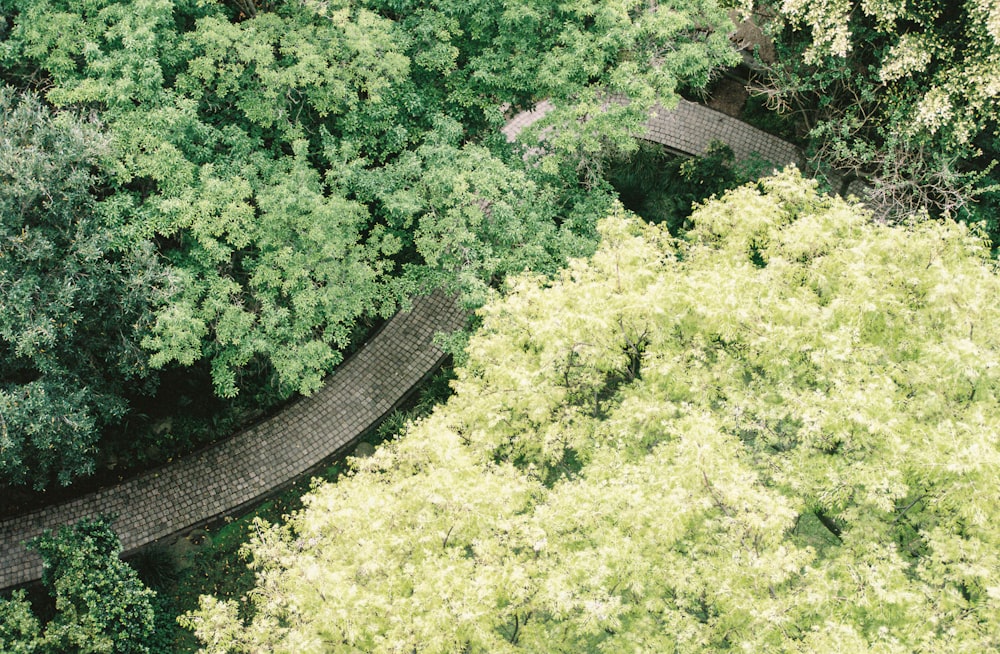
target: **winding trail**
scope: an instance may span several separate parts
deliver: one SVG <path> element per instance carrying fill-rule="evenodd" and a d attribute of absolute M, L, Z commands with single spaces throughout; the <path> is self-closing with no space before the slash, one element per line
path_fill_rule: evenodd
<path fill-rule="evenodd" d="M 291 404 L 279 414 L 219 444 L 109 488 L 0 522 L 0 589 L 32 582 L 41 577 L 41 560 L 21 544 L 44 531 L 100 514 L 117 514 L 115 526 L 126 552 L 238 511 L 311 470 L 337 452 L 343 451 L 408 395 L 419 382 L 440 365 L 445 355 L 433 344 L 433 334 L 459 329 L 467 318 L 450 297 L 438 293 L 414 300 L 412 310 L 399 313 L 363 348 L 339 367 L 316 394 Z M 739 162 L 757 155 L 777 166 L 793 163 L 801 165 L 801 155 L 793 145 L 712 109 L 682 100 L 675 110 L 654 109 L 643 137 L 684 155 L 699 155 L 715 140 L 727 142 Z M 553 107 L 544 101 L 533 110 L 516 115 L 502 130 L 509 140 Z"/>
<path fill-rule="evenodd" d="M 435 332 L 456 330 L 464 326 L 466 315 L 447 295 L 439 293 L 415 299 L 411 311 L 397 313 L 364 347 L 339 366 L 315 395 L 295 402 L 275 416 L 219 444 L 109 488 L 63 503 L 0 522 L 0 589 L 29 582 L 41 578 L 41 558 L 20 544 L 45 530 L 102 514 L 117 514 L 115 528 L 126 552 L 225 515 L 234 514 L 259 498 L 301 476 L 335 453 L 342 450 L 395 407 L 426 375 L 438 367 L 445 356 L 432 342 Z"/>

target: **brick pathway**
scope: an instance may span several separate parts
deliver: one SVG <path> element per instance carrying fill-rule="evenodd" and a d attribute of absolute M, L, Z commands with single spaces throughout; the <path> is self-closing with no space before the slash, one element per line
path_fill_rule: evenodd
<path fill-rule="evenodd" d="M 699 104 L 681 100 L 677 107 L 671 110 L 655 107 L 647 124 L 648 131 L 645 138 L 686 154 L 695 155 L 702 154 L 712 141 L 721 141 L 732 149 L 737 162 L 748 161 L 756 156 L 776 166 L 795 164 L 801 168 L 803 163 L 802 155 L 795 146 L 779 138 L 732 117 Z"/>
<path fill-rule="evenodd" d="M 119 515 L 115 527 L 127 551 L 233 512 L 305 473 L 348 444 L 377 421 L 443 360 L 442 352 L 432 343 L 434 332 L 456 330 L 464 325 L 465 315 L 447 296 L 439 293 L 414 300 L 413 311 L 397 313 L 371 341 L 338 368 L 315 395 L 293 403 L 281 413 L 216 446 L 115 486 L 64 503 L 0 522 L 0 589 L 41 578 L 40 559 L 20 544 L 47 529 L 74 522 L 82 518 L 111 513 Z"/>
<path fill-rule="evenodd" d="M 733 150 L 735 159 L 739 162 L 750 160 L 756 156 L 778 167 L 794 163 L 801 168 L 803 163 L 802 155 L 794 145 L 739 120 L 699 104 L 682 99 L 674 110 L 667 110 L 659 106 L 654 107 L 649 120 L 646 124 L 647 132 L 642 138 L 659 143 L 676 152 L 687 155 L 701 155 L 712 141 L 723 141 Z M 513 141 L 523 129 L 540 119 L 554 107 L 547 101 L 542 101 L 533 110 L 523 112 L 513 117 L 502 130 L 509 141 Z"/>
<path fill-rule="evenodd" d="M 445 296 L 437 294 L 414 301 L 414 310 L 396 315 L 370 343 L 338 368 L 314 396 L 300 400 L 272 418 L 216 446 L 115 486 L 64 503 L 0 522 L 0 589 L 39 579 L 40 559 L 20 544 L 45 530 L 101 514 L 118 514 L 116 528 L 126 552 L 235 511 L 305 473 L 353 441 L 387 412 L 442 360 L 442 352 L 432 344 L 433 333 L 461 328 L 465 315 Z M 739 162 L 758 155 L 775 165 L 801 164 L 801 155 L 794 146 L 740 121 L 703 106 L 682 100 L 675 110 L 653 109 L 646 137 L 682 154 L 700 155 L 714 139 L 728 143 Z M 553 106 L 543 101 L 533 110 L 518 114 L 502 130 L 511 142 L 522 129 L 544 116 Z"/>
<path fill-rule="evenodd" d="M 512 117 L 502 129 L 502 133 L 506 136 L 508 142 L 513 142 L 521 131 L 540 119 L 554 107 L 548 100 L 544 100 L 536 105 L 534 109 L 521 112 Z"/>

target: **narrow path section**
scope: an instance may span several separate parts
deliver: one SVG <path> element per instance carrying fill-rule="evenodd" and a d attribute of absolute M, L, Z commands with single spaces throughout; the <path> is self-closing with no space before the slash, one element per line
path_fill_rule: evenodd
<path fill-rule="evenodd" d="M 433 343 L 434 333 L 462 328 L 466 316 L 451 299 L 440 292 L 414 300 L 412 310 L 398 314 L 364 347 L 340 366 L 317 393 L 294 403 L 279 414 L 215 446 L 120 484 L 64 503 L 0 522 L 0 589 L 35 581 L 41 577 L 41 560 L 23 546 L 23 542 L 44 531 L 105 513 L 119 516 L 115 525 L 125 552 L 230 513 L 302 475 L 342 448 L 384 417 L 411 389 L 442 362 L 444 355 Z"/>
<path fill-rule="evenodd" d="M 659 143 L 671 150 L 683 155 L 698 156 L 704 153 L 713 141 L 723 141 L 732 149 L 737 162 L 751 161 L 757 158 L 779 167 L 792 164 L 802 167 L 804 159 L 796 146 L 737 119 L 699 104 L 681 99 L 676 108 L 668 110 L 658 105 L 651 111 L 643 139 Z M 554 106 L 548 101 L 542 101 L 529 111 L 522 112 L 513 117 L 502 130 L 509 141 L 514 141 L 522 130 L 545 116 Z"/>
<path fill-rule="evenodd" d="M 757 158 L 779 167 L 792 164 L 802 167 L 804 159 L 796 146 L 735 118 L 699 104 L 682 99 L 674 110 L 667 110 L 658 106 L 653 109 L 644 138 L 685 154 L 696 156 L 704 153 L 713 141 L 723 142 L 731 148 L 736 162 L 745 162 Z"/>

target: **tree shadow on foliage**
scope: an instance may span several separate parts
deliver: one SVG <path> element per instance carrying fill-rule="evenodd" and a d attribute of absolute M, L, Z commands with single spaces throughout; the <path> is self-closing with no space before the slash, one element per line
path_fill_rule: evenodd
<path fill-rule="evenodd" d="M 735 166 L 732 150 L 724 144 L 712 143 L 703 157 L 689 158 L 674 155 L 661 145 L 643 141 L 634 153 L 613 158 L 606 162 L 606 178 L 616 191 L 625 207 L 652 223 L 665 225 L 672 235 L 678 236 L 691 227 L 689 219 L 695 205 L 751 180 L 749 173 Z"/>

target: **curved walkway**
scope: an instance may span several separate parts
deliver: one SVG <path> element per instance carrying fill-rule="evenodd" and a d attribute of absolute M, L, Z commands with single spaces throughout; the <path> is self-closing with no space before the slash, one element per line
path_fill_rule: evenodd
<path fill-rule="evenodd" d="M 758 158 L 777 166 L 792 164 L 802 167 L 804 159 L 796 146 L 744 122 L 702 105 L 682 99 L 674 109 L 667 110 L 657 104 L 651 112 L 643 139 L 659 143 L 677 153 L 690 156 L 702 155 L 713 141 L 722 141 L 732 149 L 737 163 Z M 512 118 L 502 130 L 509 142 L 515 140 L 520 131 L 540 119 L 554 107 L 547 101 L 542 101 L 533 110 L 523 112 Z"/>
<path fill-rule="evenodd" d="M 444 354 L 431 342 L 435 332 L 459 329 L 466 317 L 450 298 L 439 293 L 415 300 L 411 311 L 398 313 L 367 345 L 341 365 L 314 396 L 297 401 L 279 414 L 218 445 L 115 486 L 63 503 L 0 522 L 0 589 L 40 579 L 42 565 L 38 556 L 20 544 L 44 531 L 100 514 L 118 514 L 115 526 L 126 552 L 235 511 L 309 471 L 334 453 L 344 448 L 392 409 L 423 378 L 440 364 Z M 793 145 L 726 115 L 683 99 L 674 110 L 653 109 L 645 137 L 682 154 L 700 155 L 713 140 L 729 143 L 738 162 L 757 156 L 779 167 L 791 163 L 801 165 L 801 155 Z M 543 101 L 533 110 L 516 115 L 502 131 L 512 142 L 523 128 L 544 116 L 553 106 Z"/>
<path fill-rule="evenodd" d="M 101 514 L 117 514 L 115 526 L 126 552 L 237 510 L 303 474 L 348 444 L 384 416 L 445 358 L 432 341 L 434 333 L 462 328 L 466 316 L 448 296 L 438 293 L 414 300 L 412 310 L 395 315 L 372 340 L 336 370 L 316 394 L 293 403 L 286 410 L 220 444 L 110 488 L 0 522 L 0 589 L 40 579 L 42 563 L 37 555 L 20 544 L 46 530 Z"/>

